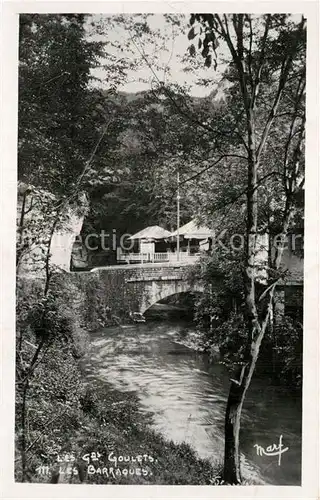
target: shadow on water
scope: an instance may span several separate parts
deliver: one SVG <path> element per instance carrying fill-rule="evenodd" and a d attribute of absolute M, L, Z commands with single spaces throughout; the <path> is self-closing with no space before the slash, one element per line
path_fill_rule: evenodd
<path fill-rule="evenodd" d="M 208 458 L 214 462 L 223 458 L 224 436 L 224 417 L 229 385 L 229 374 L 222 364 L 210 362 L 207 354 L 195 351 L 180 343 L 182 337 L 195 330 L 189 319 L 188 310 L 180 308 L 174 304 L 167 306 L 159 304 L 148 311 L 146 323 L 105 329 L 95 334 L 92 338 L 91 349 L 86 358 L 85 367 L 88 377 L 102 381 L 107 381 L 120 391 L 131 391 L 138 396 L 140 403 L 140 412 L 148 418 L 151 413 L 150 426 L 167 438 L 179 442 L 184 441 L 191 445 L 202 458 Z M 301 453 L 301 398 L 291 396 L 279 387 L 272 386 L 266 378 L 254 378 L 248 392 L 243 411 L 241 434 L 241 447 L 245 477 L 261 484 L 300 485 Z M 281 434 L 284 445 L 290 449 L 282 455 L 280 467 L 277 457 L 257 455 L 255 443 L 266 448 L 274 443 L 278 443 Z"/>

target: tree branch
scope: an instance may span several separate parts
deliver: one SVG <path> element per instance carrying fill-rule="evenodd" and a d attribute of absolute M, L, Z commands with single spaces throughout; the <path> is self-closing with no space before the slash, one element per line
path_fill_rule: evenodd
<path fill-rule="evenodd" d="M 264 147 L 271 127 L 273 123 L 280 100 L 283 90 L 285 86 L 295 53 L 299 39 L 299 36 L 303 29 L 305 23 L 305 19 L 303 18 L 299 26 L 298 33 L 296 37 L 295 44 L 291 49 L 290 53 L 283 58 L 282 64 L 277 92 L 270 112 L 258 147 L 257 149 L 256 160 L 258 165 L 262 151 Z"/>
<path fill-rule="evenodd" d="M 305 77 L 303 73 L 300 79 L 296 93 L 295 103 L 292 121 L 291 121 L 289 133 L 285 148 L 284 158 L 283 162 L 284 170 L 284 181 L 286 180 L 288 160 L 289 148 L 294 135 L 294 131 L 295 123 L 299 116 L 299 106 L 304 92 L 305 86 Z"/>
<path fill-rule="evenodd" d="M 241 90 L 243 97 L 243 102 L 247 117 L 249 116 L 249 103 L 247 87 L 245 78 L 245 74 L 242 62 L 242 60 L 236 50 L 232 42 L 228 26 L 228 20 L 226 14 L 224 14 L 224 18 L 226 26 L 225 28 L 219 15 L 215 14 L 215 17 L 220 25 L 223 36 L 228 46 L 232 56 L 234 62 L 237 68 L 239 76 L 239 81 Z M 243 34 L 237 34 L 237 38 L 243 36 Z M 241 43 L 240 46 L 241 49 Z"/>
<path fill-rule="evenodd" d="M 269 30 L 270 22 L 271 15 L 269 13 L 267 16 L 267 20 L 266 20 L 264 33 L 262 41 L 262 45 L 260 53 L 257 71 L 255 80 L 252 91 L 251 107 L 254 109 L 259 90 L 261 79 L 261 75 L 265 57 L 265 51 L 268 34 Z"/>
<path fill-rule="evenodd" d="M 250 33 L 249 36 L 249 42 L 248 61 L 248 70 L 251 88 L 252 90 L 253 88 L 253 83 L 252 64 L 252 55 L 253 35 L 252 22 L 251 15 L 247 13 L 246 18 L 248 20 Z"/>
<path fill-rule="evenodd" d="M 241 155 L 233 154 L 225 154 L 223 155 L 222 155 L 212 164 L 206 167 L 199 172 L 188 178 L 180 182 L 180 185 L 184 184 L 198 177 L 208 170 L 212 168 L 218 164 L 221 160 L 227 157 L 233 157 L 241 159 L 247 160 L 247 157 Z"/>

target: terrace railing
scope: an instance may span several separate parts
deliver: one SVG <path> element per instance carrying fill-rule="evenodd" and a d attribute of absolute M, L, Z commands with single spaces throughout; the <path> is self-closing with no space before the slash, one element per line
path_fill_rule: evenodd
<path fill-rule="evenodd" d="M 123 253 L 119 252 L 117 258 L 117 262 L 136 263 L 150 263 L 173 262 L 177 262 L 178 258 L 177 253 L 171 252 L 142 253 Z M 187 252 L 179 252 L 179 261 L 184 262 L 196 262 L 199 258 L 200 254 L 192 254 L 192 255 Z"/>

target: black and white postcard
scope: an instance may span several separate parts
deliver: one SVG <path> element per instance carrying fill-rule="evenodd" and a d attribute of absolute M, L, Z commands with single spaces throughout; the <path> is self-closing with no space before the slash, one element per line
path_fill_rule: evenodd
<path fill-rule="evenodd" d="M 318 343 L 319 183 L 319 81 L 318 14 L 316 2 L 197 3 L 107 2 L 4 2 L 3 15 L 3 206 L 3 385 L 6 438 L 2 447 L 4 498 L 149 498 L 318 497 Z"/>

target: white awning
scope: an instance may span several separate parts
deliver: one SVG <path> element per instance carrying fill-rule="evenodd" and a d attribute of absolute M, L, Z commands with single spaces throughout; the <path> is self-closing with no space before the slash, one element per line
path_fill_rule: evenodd
<path fill-rule="evenodd" d="M 130 237 L 129 239 L 134 240 L 157 240 L 166 239 L 170 237 L 171 233 L 165 229 L 159 226 L 149 226 Z"/>
<path fill-rule="evenodd" d="M 187 239 L 196 239 L 203 240 L 209 237 L 213 237 L 213 231 L 208 228 L 205 226 L 198 226 L 194 218 L 193 220 L 183 226 L 179 228 L 179 235 L 180 235 Z M 170 234 L 174 237 L 177 236 L 177 231 L 175 231 Z"/>

